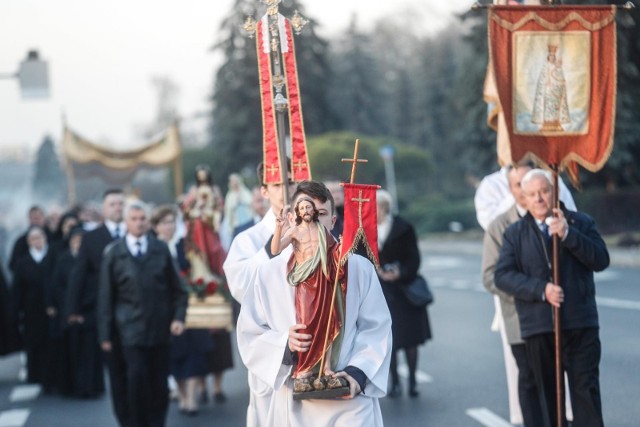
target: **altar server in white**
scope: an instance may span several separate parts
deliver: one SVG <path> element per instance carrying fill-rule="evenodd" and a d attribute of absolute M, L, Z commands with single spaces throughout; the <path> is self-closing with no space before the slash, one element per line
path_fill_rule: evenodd
<path fill-rule="evenodd" d="M 257 171 L 261 186 L 260 190 L 263 197 L 270 201 L 270 208 L 260 222 L 237 235 L 233 240 L 223 267 L 231 294 L 240 304 L 245 305 L 244 297 L 254 281 L 258 267 L 271 258 L 270 245 L 276 222 L 276 214 L 280 214 L 284 206 L 282 184 L 265 184 L 263 180 L 263 165 L 261 162 Z M 263 382 L 249 371 L 250 402 L 247 411 L 247 427 L 256 427 L 264 425 L 262 420 L 266 419 L 273 389 Z M 290 254 L 291 249 L 287 249 L 285 255 Z"/>
<path fill-rule="evenodd" d="M 296 331 L 302 327 L 296 324 L 295 289 L 286 281 L 287 263 L 291 254 L 283 253 L 261 265 L 254 284 L 245 295 L 237 327 L 238 344 L 243 361 L 251 373 L 274 390 L 267 417 L 259 420 L 262 426 L 323 426 L 336 425 L 361 426 L 382 426 L 383 422 L 378 399 L 386 394 L 392 342 L 390 315 L 373 265 L 367 259 L 353 254 L 348 261 L 348 280 L 346 293 L 344 331 L 339 358 L 335 366 L 330 367 L 349 382 L 351 395 L 343 399 L 322 400 L 314 399 L 294 401 L 292 371 L 296 352 L 305 351 L 309 344 L 309 336 Z M 323 200 L 309 193 L 320 213 L 319 221 L 330 230 L 335 220 L 332 196 L 328 190 Z M 316 183 L 325 189 L 324 184 Z"/>

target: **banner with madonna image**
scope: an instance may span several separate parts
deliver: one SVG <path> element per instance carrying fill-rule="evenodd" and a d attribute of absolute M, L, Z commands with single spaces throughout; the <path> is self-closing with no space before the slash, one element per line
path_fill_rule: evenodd
<path fill-rule="evenodd" d="M 557 165 L 561 171 L 574 161 L 590 171 L 597 171 L 606 163 L 613 146 L 617 76 L 615 7 L 589 6 L 523 6 L 519 7 L 495 6 L 489 9 L 489 37 L 490 55 L 500 103 L 503 109 L 513 163 L 528 158 L 543 163 Z"/>

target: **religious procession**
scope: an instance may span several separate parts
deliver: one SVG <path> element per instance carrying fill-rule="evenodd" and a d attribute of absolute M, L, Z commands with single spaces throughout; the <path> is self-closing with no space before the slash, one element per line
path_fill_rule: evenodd
<path fill-rule="evenodd" d="M 492 0 L 447 2 L 404 0 L 393 7 L 355 2 L 284 0 L 228 0 L 187 5 L 141 0 L 139 5 L 32 6 L 43 13 L 34 17 L 29 6 L 0 6 L 0 15 L 13 16 L 29 30 L 14 29 L 15 50 L 29 49 L 17 72 L 1 75 L 20 84 L 0 99 L 0 113 L 10 118 L 0 132 L 0 427 L 383 426 L 590 427 L 639 425 L 637 366 L 640 360 L 636 326 L 640 320 L 640 217 L 632 213 L 640 209 L 640 95 L 640 6 L 633 1 Z M 82 62 L 70 47 L 91 43 L 94 57 Z M 212 40 L 212 21 L 220 25 Z M 153 90 L 141 89 L 145 77 Z"/>

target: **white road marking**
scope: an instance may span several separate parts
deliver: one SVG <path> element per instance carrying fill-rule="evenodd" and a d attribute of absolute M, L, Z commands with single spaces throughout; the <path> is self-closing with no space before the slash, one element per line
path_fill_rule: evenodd
<path fill-rule="evenodd" d="M 514 427 L 510 423 L 506 421 L 486 408 L 471 408 L 466 411 L 467 415 L 474 419 L 483 425 L 487 427 Z"/>
<path fill-rule="evenodd" d="M 635 310 L 640 310 L 640 302 L 636 301 L 625 300 L 613 298 L 601 297 L 596 296 L 596 301 L 599 306 L 614 308 L 628 309 Z"/>
<path fill-rule="evenodd" d="M 433 378 L 428 374 L 422 371 L 418 370 L 416 372 L 416 379 L 417 383 L 429 383 L 433 381 Z M 404 378 L 408 378 L 409 376 L 408 366 L 405 364 L 398 364 L 398 375 Z"/>
<path fill-rule="evenodd" d="M 12 409 L 0 413 L 0 427 L 20 427 L 24 426 L 31 411 L 27 409 Z"/>
<path fill-rule="evenodd" d="M 455 279 L 445 278 L 441 276 L 436 276 L 428 280 L 432 288 L 447 288 L 457 290 L 467 290 L 485 293 L 486 291 L 481 283 L 471 281 L 464 279 Z M 596 296 L 596 299 L 598 306 L 618 309 L 640 310 L 640 301 L 626 300 L 622 299 Z M 606 278 L 609 280 L 617 274 L 613 273 L 612 275 Z"/>
<path fill-rule="evenodd" d="M 37 384 L 31 385 L 22 385 L 14 387 L 9 398 L 10 402 L 16 402 L 30 400 L 37 398 L 41 391 L 41 386 Z"/>
<path fill-rule="evenodd" d="M 424 263 L 427 271 L 439 270 L 448 269 L 452 269 L 460 266 L 464 264 L 464 260 L 460 258 L 456 257 L 444 256 L 427 256 Z"/>

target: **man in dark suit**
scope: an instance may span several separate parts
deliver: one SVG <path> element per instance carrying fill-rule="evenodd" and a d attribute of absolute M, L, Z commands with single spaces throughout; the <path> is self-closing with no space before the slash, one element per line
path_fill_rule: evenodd
<path fill-rule="evenodd" d="M 555 375 L 555 353 L 553 307 L 560 307 L 560 323 L 562 330 L 561 356 L 568 379 L 574 417 L 573 424 L 577 426 L 603 426 L 599 380 L 599 364 L 601 352 L 598 316 L 595 294 L 594 272 L 604 270 L 609 264 L 609 255 L 605 244 L 591 218 L 582 213 L 552 207 L 552 183 L 549 173 L 535 168 L 524 176 L 521 184 L 524 191 L 528 213 L 520 220 L 507 228 L 495 272 L 495 283 L 498 289 L 514 296 L 529 365 L 533 373 L 545 417 L 544 426 L 551 426 L 557 418 Z M 559 284 L 552 283 L 552 249 L 551 238 L 555 234 L 559 238 Z"/>
<path fill-rule="evenodd" d="M 188 297 L 186 289 L 178 272 L 169 249 L 165 243 L 147 234 L 148 229 L 147 208 L 142 202 L 132 202 L 126 207 L 125 218 L 128 231 L 125 238 L 114 242 L 106 248 L 100 272 L 98 304 L 98 335 L 102 350 L 108 353 L 114 351 L 114 344 L 119 344 L 125 369 L 111 372 L 112 382 L 115 375 L 119 375 L 118 383 L 126 383 L 125 393 L 112 396 L 115 409 L 124 406 L 128 419 L 123 421 L 118 417 L 122 426 L 150 427 L 164 427 L 168 405 L 169 343 L 171 334 L 180 335 L 183 331 Z"/>
<path fill-rule="evenodd" d="M 101 226 L 89 232 L 84 235 L 75 265 L 70 275 L 70 281 L 68 288 L 66 313 L 68 313 L 72 331 L 74 346 L 78 361 L 76 367 L 77 377 L 83 379 L 78 389 L 79 397 L 92 398 L 100 396 L 104 391 L 104 377 L 102 356 L 98 343 L 97 334 L 96 313 L 99 272 L 105 247 L 114 240 L 123 237 L 126 232 L 126 227 L 122 220 L 124 204 L 124 193 L 118 189 L 111 189 L 104 192 L 102 207 L 104 222 Z M 111 383 L 111 394 L 123 392 L 118 385 Z"/>

